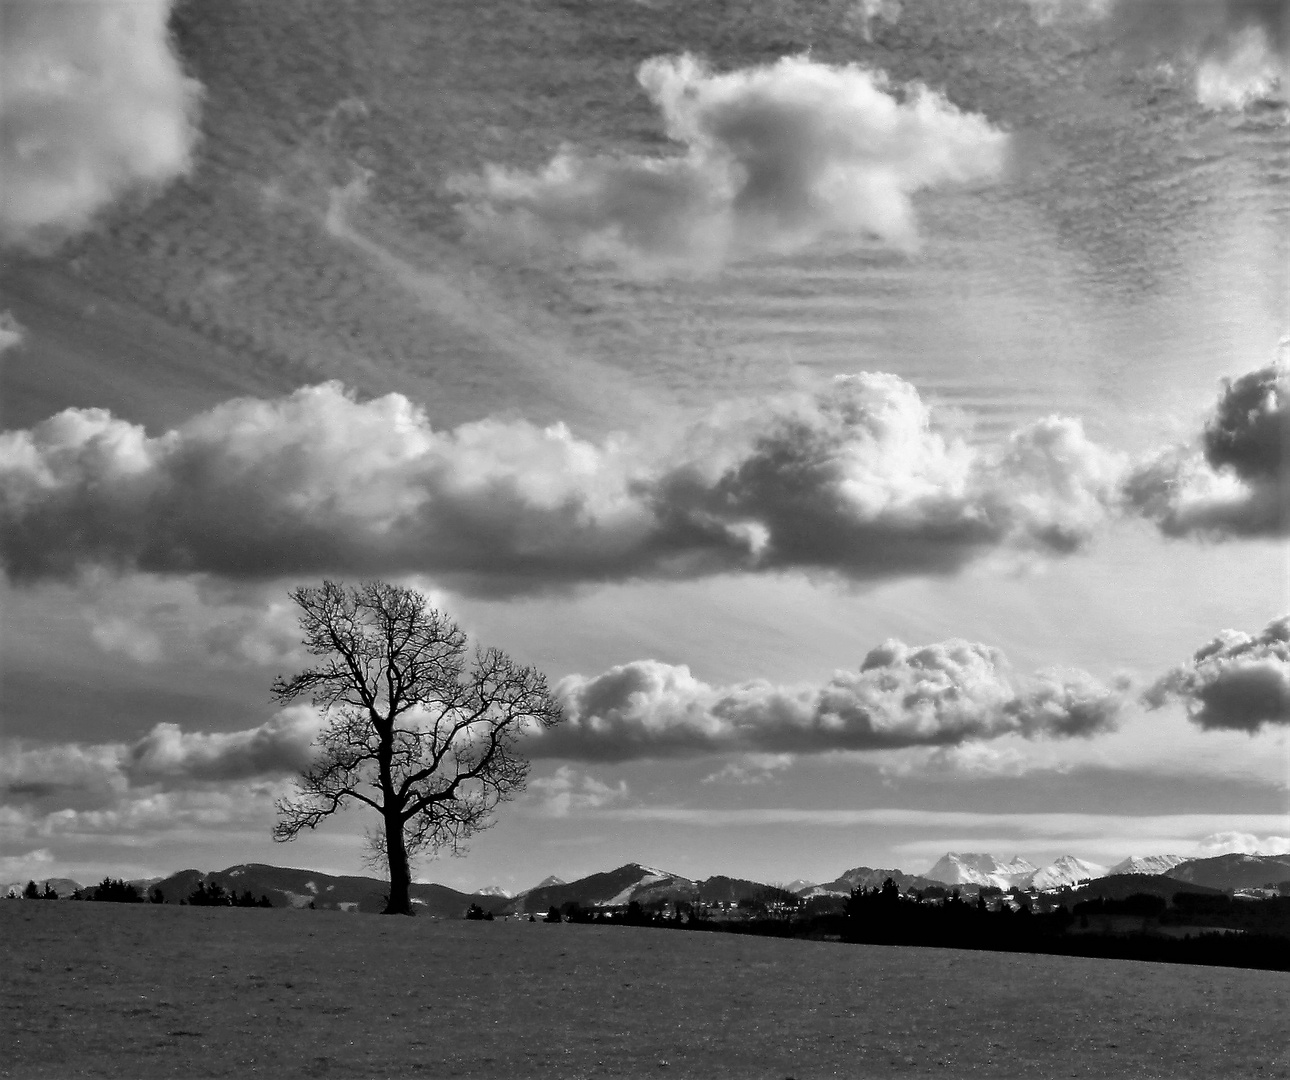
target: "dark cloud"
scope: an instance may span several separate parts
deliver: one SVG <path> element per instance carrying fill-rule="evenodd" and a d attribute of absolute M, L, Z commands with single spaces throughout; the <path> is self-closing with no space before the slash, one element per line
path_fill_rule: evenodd
<path fill-rule="evenodd" d="M 1171 536 L 1195 534 L 1218 539 L 1233 536 L 1282 536 L 1290 532 L 1290 473 L 1286 459 L 1286 432 L 1290 419 L 1290 369 L 1283 360 L 1229 382 L 1204 430 L 1199 450 L 1172 449 L 1132 471 L 1125 486 L 1127 501 Z"/>
<path fill-rule="evenodd" d="M 871 651 L 857 671 L 841 671 L 822 686 L 783 687 L 760 681 L 718 688 L 696 679 L 687 667 L 646 660 L 618 666 L 596 677 L 569 676 L 556 686 L 567 717 L 558 728 L 532 734 L 528 751 L 537 756 L 606 761 L 734 753 L 789 754 L 875 750 L 917 746 L 949 746 L 1014 734 L 1027 738 L 1088 736 L 1113 728 L 1121 705 L 1123 688 L 1107 688 L 1083 672 L 1043 673 L 1026 679 L 1014 675 L 1000 650 L 958 639 L 916 648 L 893 640 Z"/>
<path fill-rule="evenodd" d="M 870 235 L 902 248 L 914 245 L 917 233 L 911 195 L 919 190 L 959 182 L 993 179 L 1002 171 L 1006 136 L 981 116 L 960 111 L 939 94 L 918 85 L 895 91 L 883 75 L 851 65 L 835 66 L 800 57 L 784 57 L 775 63 L 718 74 L 690 56 L 654 58 L 641 65 L 638 79 L 663 116 L 667 135 L 685 150 L 671 157 L 588 155 L 566 148 L 536 174 L 492 166 L 481 178 L 457 178 L 456 191 L 467 196 L 466 217 L 483 229 L 530 230 L 566 242 L 590 257 L 607 257 L 644 269 L 709 270 L 741 252 L 792 249 L 827 233 Z"/>
<path fill-rule="evenodd" d="M 335 384 L 304 388 L 281 400 L 231 400 L 156 438 L 102 410 L 70 409 L 30 429 L 0 434 L 0 547 L 7 572 L 16 581 L 73 575 L 87 567 L 264 579 L 288 574 L 425 572 L 473 592 L 509 593 L 576 582 L 807 567 L 864 579 L 902 573 L 945 572 L 1002 543 L 1066 552 L 1081 545 L 1104 519 L 1119 486 L 1119 460 L 1087 441 L 1078 422 L 1051 417 L 1020 430 L 1004 447 L 983 451 L 940 432 L 914 388 L 893 375 L 866 374 L 837 378 L 821 388 L 706 417 L 666 450 L 654 452 L 624 436 L 593 445 L 563 427 L 490 419 L 435 432 L 422 412 L 398 393 L 361 403 Z"/>
<path fill-rule="evenodd" d="M 184 74 L 168 33 L 171 0 L 4 0 L 0 52 L 0 244 L 28 246 L 84 228 L 97 211 L 131 188 L 161 184 L 187 171 L 197 133 L 194 122 L 201 86 Z"/>
<path fill-rule="evenodd" d="M 1260 634 L 1254 636 L 1233 630 L 1225 630 L 1195 653 L 1190 661 L 1170 671 L 1148 690 L 1144 698 L 1149 706 L 1156 709 L 1174 699 L 1183 701 L 1192 720 L 1203 728 L 1256 732 L 1264 725 L 1290 725 L 1290 616 L 1284 616 L 1270 623 Z"/>

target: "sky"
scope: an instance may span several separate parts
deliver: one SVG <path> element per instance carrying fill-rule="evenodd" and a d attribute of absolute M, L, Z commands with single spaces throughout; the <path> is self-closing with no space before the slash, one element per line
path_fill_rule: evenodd
<path fill-rule="evenodd" d="M 423 858 L 415 876 L 460 888 L 522 888 L 638 862 L 688 876 L 827 881 L 856 865 L 924 871 L 948 850 L 1113 863 L 1131 855 L 1290 851 L 1290 625 L 1286 437 L 1290 397 L 1290 9 L 1283 0 L 523 0 L 304 4 L 222 0 L 0 0 L 0 823 L 0 879 L 146 877 L 253 861 L 363 873 L 368 820 L 356 808 L 286 846 L 273 843 L 274 801 L 288 793 L 325 718 L 307 704 L 274 705 L 272 679 L 307 666 L 289 590 L 300 584 L 380 578 L 417 588 L 470 635 L 544 672 L 566 720 L 528 739 L 529 784 L 458 857 Z"/>

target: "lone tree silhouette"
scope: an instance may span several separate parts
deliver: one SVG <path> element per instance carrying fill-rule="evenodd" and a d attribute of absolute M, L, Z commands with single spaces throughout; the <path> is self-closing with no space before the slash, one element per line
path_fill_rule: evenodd
<path fill-rule="evenodd" d="M 390 888 L 385 914 L 410 914 L 410 859 L 421 851 L 447 848 L 459 855 L 467 837 L 488 826 L 495 806 L 523 788 L 529 767 L 516 745 L 528 726 L 554 726 L 563 716 L 541 672 L 519 665 L 500 650 L 477 648 L 468 656 L 466 635 L 418 591 L 377 581 L 352 588 L 325 580 L 321 587 L 299 587 L 289 594 L 299 609 L 304 646 L 320 663 L 288 679 L 278 676 L 271 689 L 280 705 L 305 697 L 324 710 L 329 722 L 316 741 L 317 757 L 299 778 L 297 794 L 279 801 L 274 839 L 288 842 L 355 801 L 376 810 L 382 823 L 368 835 L 373 858 L 388 865 Z"/>

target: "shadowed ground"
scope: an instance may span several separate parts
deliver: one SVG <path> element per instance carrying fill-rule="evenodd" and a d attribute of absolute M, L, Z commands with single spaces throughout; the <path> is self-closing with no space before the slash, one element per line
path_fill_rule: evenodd
<path fill-rule="evenodd" d="M 175 1076 L 692 1077 L 883 1077 L 1290 1076 L 1284 1018 L 1290 1014 L 1290 974 L 1072 958 L 879 947 L 586 925 L 393 919 L 324 912 L 17 901 L 0 903 L 0 1077 Z"/>

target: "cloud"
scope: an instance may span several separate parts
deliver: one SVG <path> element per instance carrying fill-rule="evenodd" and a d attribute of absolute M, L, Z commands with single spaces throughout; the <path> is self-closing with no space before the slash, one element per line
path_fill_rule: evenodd
<path fill-rule="evenodd" d="M 877 21 L 895 24 L 902 14 L 902 5 L 899 0 L 855 0 L 845 15 L 843 22 L 844 26 L 857 28 L 866 43 L 874 40 L 873 23 Z"/>
<path fill-rule="evenodd" d="M 878 766 L 883 776 L 898 777 L 961 777 L 972 778 L 1019 777 L 1035 771 L 1053 771 L 1052 764 L 1033 760 L 1016 746 L 995 746 L 988 743 L 973 741 L 955 745 L 930 748 L 916 748 L 894 756 Z"/>
<path fill-rule="evenodd" d="M 95 213 L 131 188 L 156 186 L 186 172 L 190 166 L 200 85 L 184 74 L 168 33 L 170 0 L 4 0 L 4 33 L 0 37 L 0 234 L 0 245 L 37 246 L 88 226 Z"/>
<path fill-rule="evenodd" d="M 456 179 L 454 191 L 469 198 L 463 207 L 469 221 L 486 230 L 523 231 L 567 243 L 589 258 L 611 258 L 635 269 L 710 271 L 728 259 L 762 251 L 790 251 L 827 234 L 864 235 L 907 250 L 916 244 L 917 231 L 911 195 L 927 188 L 994 179 L 1003 168 L 1007 136 L 978 114 L 966 113 L 923 85 L 894 88 L 884 74 L 849 65 L 830 65 L 802 56 L 719 74 L 695 58 L 684 55 L 649 59 L 640 66 L 637 79 L 662 115 L 667 136 L 685 150 L 672 156 L 590 155 L 565 147 L 538 173 L 489 166 L 481 177 Z"/>
<path fill-rule="evenodd" d="M 37 800 L 49 797 L 62 798 L 72 791 L 88 798 L 111 799 L 128 789 L 128 781 L 120 769 L 125 747 L 121 744 L 30 744 L 10 739 L 1 745 L 4 751 L 0 755 L 0 796 L 7 800 Z"/>
<path fill-rule="evenodd" d="M 242 667 L 249 663 L 264 666 L 293 664 L 303 656 L 296 610 L 277 586 L 231 584 L 203 577 L 134 576 L 124 579 L 92 574 L 78 592 L 87 599 L 82 609 L 95 644 L 105 652 L 123 655 L 140 664 L 154 664 L 164 660 L 218 667 Z"/>
<path fill-rule="evenodd" d="M 1000 544 L 1067 553 L 1085 544 L 1114 507 L 1123 468 L 1119 458 L 1088 441 L 1077 421 L 1052 417 L 1027 425 L 1002 446 L 982 450 L 942 433 L 915 388 L 893 375 L 863 374 L 837 378 L 815 389 L 712 413 L 662 449 L 623 435 L 591 444 L 559 424 L 541 428 L 521 420 L 487 419 L 435 432 L 421 410 L 397 393 L 360 403 L 335 382 L 301 389 L 284 398 L 231 400 L 155 437 L 101 409 L 69 409 L 29 429 L 0 433 L 0 555 L 10 579 L 70 578 L 90 567 L 261 580 L 292 574 L 431 574 L 467 592 L 506 594 L 582 582 L 805 568 L 866 580 L 899 574 L 950 572 Z"/>
<path fill-rule="evenodd" d="M 159 723 L 135 742 L 46 744 L 12 739 L 0 744 L 0 796 L 9 801 L 65 803 L 69 798 L 89 807 L 110 807 L 125 797 L 225 783 L 288 777 L 306 767 L 311 757 L 310 746 L 321 728 L 318 713 L 308 705 L 287 707 L 256 728 L 227 732 L 186 732 L 174 723 Z"/>
<path fill-rule="evenodd" d="M 1290 853 L 1290 837 L 1273 835 L 1257 836 L 1253 833 L 1238 831 L 1224 831 L 1210 834 L 1197 843 L 1198 856 L 1203 858 L 1232 853 L 1274 855 Z"/>
<path fill-rule="evenodd" d="M 1173 698 L 1184 701 L 1190 718 L 1202 728 L 1239 730 L 1254 733 L 1264 725 L 1290 725 L 1290 614 L 1273 621 L 1257 636 L 1226 629 L 1196 652 L 1191 660 L 1164 675 L 1143 696 L 1150 708 L 1160 708 Z"/>
<path fill-rule="evenodd" d="M 135 781 L 166 780 L 220 781 L 295 774 L 307 767 L 313 755 L 311 746 L 321 729 L 320 718 L 310 707 L 288 707 L 254 729 L 219 733 L 185 732 L 176 724 L 160 723 L 130 748 L 123 765 L 124 771 Z"/>
<path fill-rule="evenodd" d="M 957 639 L 917 648 L 892 639 L 871 651 L 857 671 L 839 671 L 823 686 L 778 686 L 762 681 L 717 688 L 694 677 L 688 667 L 645 660 L 620 665 L 592 678 L 572 674 L 559 682 L 555 691 L 566 712 L 561 726 L 533 734 L 528 748 L 533 756 L 606 761 L 735 753 L 789 754 L 877 750 L 916 746 L 945 746 L 1015 734 L 1028 738 L 1089 736 L 1114 728 L 1122 701 L 1122 687 L 1106 688 L 1084 672 L 1044 672 L 1028 678 L 1016 677 L 1000 650 Z"/>
<path fill-rule="evenodd" d="M 1009 542 L 1067 552 L 1081 547 L 1104 520 L 1114 500 L 1121 467 L 1118 458 L 1088 441 L 1078 421 L 1052 417 L 1027 425 L 998 450 L 981 452 L 936 430 L 930 410 L 912 386 L 892 374 L 864 374 L 837 378 L 821 392 L 783 400 L 759 419 L 747 442 L 718 471 L 719 452 L 671 470 L 659 480 L 654 504 L 674 534 L 705 538 L 709 547 L 743 547 L 762 567 L 832 569 L 859 578 L 956 569 L 985 549 Z"/>
<path fill-rule="evenodd" d="M 616 786 L 606 784 L 585 773 L 580 773 L 569 765 L 561 765 L 552 776 L 532 779 L 528 782 L 528 788 L 540 795 L 540 805 L 542 812 L 555 817 L 569 816 L 570 812 L 596 809 L 628 799 L 629 791 L 625 780 L 620 780 Z"/>
<path fill-rule="evenodd" d="M 703 777 L 701 783 L 728 783 L 746 786 L 763 784 L 774 778 L 776 774 L 790 767 L 795 760 L 792 754 L 767 754 L 749 753 L 741 755 L 737 760 L 726 762 L 722 768 Z"/>
<path fill-rule="evenodd" d="M 0 311 L 0 357 L 9 350 L 21 345 L 25 337 L 25 329 L 9 311 Z"/>
<path fill-rule="evenodd" d="M 1284 359 L 1228 382 L 1205 428 L 1199 448 L 1173 448 L 1136 467 L 1124 486 L 1128 503 L 1157 524 L 1161 531 L 1170 536 L 1196 535 L 1211 539 L 1247 536 L 1282 536 L 1290 534 L 1290 470 L 1287 466 L 1287 430 L 1290 425 L 1290 364 Z"/>
<path fill-rule="evenodd" d="M 1188 63 L 1194 70 L 1195 93 L 1201 104 L 1214 109 L 1239 109 L 1260 101 L 1285 100 L 1290 87 L 1290 9 L 1284 0 L 1030 0 L 1044 16 L 1072 14 L 1105 18 L 1117 39 L 1133 53 L 1153 59 Z"/>
<path fill-rule="evenodd" d="M 48 878 L 54 863 L 54 856 L 46 847 L 17 855 L 0 856 L 0 882 L 7 884 L 18 879 L 34 880 L 40 878 Z"/>

